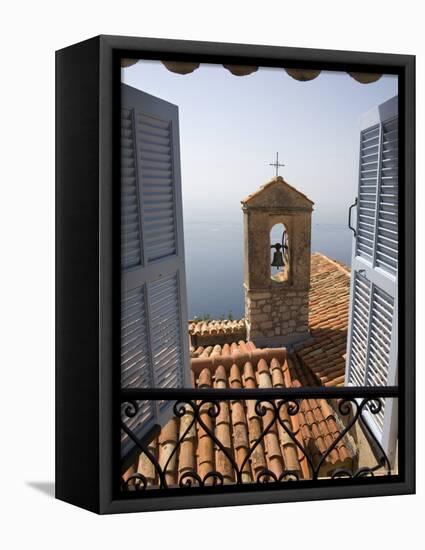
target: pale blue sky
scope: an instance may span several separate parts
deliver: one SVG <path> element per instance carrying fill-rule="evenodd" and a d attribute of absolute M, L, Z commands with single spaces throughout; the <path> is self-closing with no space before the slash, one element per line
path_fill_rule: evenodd
<path fill-rule="evenodd" d="M 280 161 L 287 165 L 279 172 L 288 182 L 308 195 L 315 203 L 314 223 L 345 223 L 348 207 L 356 195 L 358 164 L 359 116 L 397 93 L 397 76 L 385 75 L 376 83 L 366 85 L 358 83 L 344 72 L 323 72 L 312 82 L 300 82 L 292 79 L 282 69 L 260 68 L 257 72 L 245 77 L 235 77 L 220 65 L 201 64 L 198 70 L 188 75 L 179 75 L 169 72 L 159 61 L 141 61 L 135 65 L 123 70 L 123 82 L 175 104 L 179 106 L 183 201 L 185 222 L 204 218 L 227 219 L 234 215 L 241 218 L 240 200 L 266 182 L 274 175 L 274 169 L 268 165 L 279 151 Z"/>

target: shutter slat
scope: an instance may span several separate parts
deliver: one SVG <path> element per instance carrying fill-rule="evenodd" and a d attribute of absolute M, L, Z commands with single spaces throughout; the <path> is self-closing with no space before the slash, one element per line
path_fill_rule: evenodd
<path fill-rule="evenodd" d="M 381 289 L 376 287 L 373 294 L 373 300 L 371 310 L 370 345 L 370 359 L 367 371 L 366 380 L 367 385 L 375 385 L 386 384 L 390 363 L 391 341 L 391 336 L 394 308 L 394 299 L 388 294 Z M 382 428 L 383 424 L 385 407 L 385 400 L 383 400 L 383 407 L 379 414 L 374 416 L 376 421 Z"/>
<path fill-rule="evenodd" d="M 121 303 L 121 387 L 125 388 L 132 387 L 140 387 L 145 388 L 152 387 L 153 382 L 148 351 L 148 340 L 146 326 L 146 312 L 143 288 L 138 288 L 131 291 L 123 292 Z M 153 421 L 154 415 L 154 402 L 146 400 L 139 402 L 139 413 L 134 417 L 126 420 L 127 426 L 136 433 L 140 428 Z M 127 442 L 128 437 L 125 433 L 122 438 L 123 445 Z"/>
<path fill-rule="evenodd" d="M 349 358 L 349 383 L 364 384 L 366 368 L 367 350 L 368 324 L 369 310 L 371 290 L 371 284 L 367 279 L 358 273 L 354 273 L 354 277 L 352 315 L 351 334 L 351 346 Z"/>
<path fill-rule="evenodd" d="M 398 129 L 397 120 L 384 122 L 382 126 L 383 138 L 382 168 L 380 182 L 380 200 L 378 206 L 378 217 L 376 247 L 376 265 L 388 272 L 394 275 L 397 273 L 398 265 L 398 234 L 397 230 L 398 218 L 398 173 L 397 169 L 398 161 Z M 388 230 L 392 226 L 394 228 L 391 240 L 388 239 Z"/>
<path fill-rule="evenodd" d="M 147 126 L 147 127 L 163 129 L 168 129 L 169 124 L 168 121 L 165 121 L 159 118 L 152 115 L 148 114 L 139 113 L 138 117 L 140 124 Z"/>
<path fill-rule="evenodd" d="M 349 383 L 360 385 L 384 385 L 387 379 L 389 366 L 391 345 L 391 335 L 394 305 L 393 299 L 381 289 L 374 286 L 363 276 L 358 273 L 355 273 L 352 319 L 351 324 L 351 347 L 349 359 Z M 383 422 L 383 410 L 375 419 L 380 426 Z"/>
<path fill-rule="evenodd" d="M 373 246 L 375 225 L 376 205 L 376 189 L 378 172 L 380 127 L 377 125 L 361 132 L 360 164 L 359 187 L 358 197 L 356 254 L 369 260 L 373 260 Z"/>
<path fill-rule="evenodd" d="M 398 126 L 396 120 L 391 120 L 362 131 L 361 136 L 359 188 L 358 201 L 356 255 L 363 257 L 390 273 L 395 275 L 398 265 L 398 239 L 397 235 L 398 213 L 398 143 L 397 138 Z M 372 151 L 366 148 L 375 145 L 377 150 Z M 382 138 L 382 146 L 381 151 L 378 143 Z"/>
<path fill-rule="evenodd" d="M 141 265 L 141 237 L 139 215 L 139 203 L 136 173 L 136 146 L 134 140 L 134 133 L 133 114 L 131 109 L 121 109 L 121 120 L 122 126 L 126 129 L 121 140 L 121 264 L 123 269 L 129 269 Z"/>
<path fill-rule="evenodd" d="M 177 238 L 174 205 L 175 201 L 174 192 L 174 181 L 171 151 L 172 146 L 171 139 L 171 123 L 146 114 L 141 115 L 137 118 L 138 128 L 138 156 L 140 160 L 141 178 L 141 202 L 142 208 L 144 253 L 147 263 L 163 259 L 176 254 L 176 246 Z"/>
<path fill-rule="evenodd" d="M 151 336 L 152 346 L 152 354 L 154 365 L 155 386 L 160 387 L 164 387 L 171 372 L 176 385 L 181 385 L 182 382 L 181 375 L 182 370 L 181 365 L 181 337 L 179 319 L 179 301 L 178 280 L 177 275 L 173 275 L 148 284 L 148 295 L 150 310 L 150 316 L 152 320 L 152 332 Z"/>

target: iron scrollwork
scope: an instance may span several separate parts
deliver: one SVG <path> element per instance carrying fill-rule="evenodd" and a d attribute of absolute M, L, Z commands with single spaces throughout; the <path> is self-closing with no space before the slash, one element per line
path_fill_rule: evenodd
<path fill-rule="evenodd" d="M 238 465 L 235 457 L 217 436 L 205 420 L 205 414 L 210 421 L 217 419 L 222 409 L 223 401 L 233 401 L 232 395 L 224 399 L 207 398 L 198 400 L 196 391 L 192 390 L 194 399 L 188 398 L 176 399 L 173 408 L 174 417 L 181 418 L 190 413 L 191 419 L 179 435 L 175 446 L 162 466 L 147 444 L 139 438 L 126 424 L 126 419 L 133 418 L 139 412 L 139 402 L 134 399 L 122 399 L 122 409 L 121 428 L 151 463 L 157 475 L 158 483 L 155 488 L 164 489 L 176 487 L 186 488 L 224 485 L 225 479 L 222 473 L 216 469 L 211 469 L 203 477 L 196 471 L 186 471 L 179 476 L 177 485 L 170 486 L 165 473 L 189 432 L 196 426 L 202 429 L 204 434 L 211 439 L 217 452 L 222 452 L 234 472 L 234 485 L 246 484 L 243 475 L 257 447 L 261 445 L 274 427 L 280 426 L 307 462 L 313 481 L 322 477 L 322 470 L 327 458 L 354 426 L 363 416 L 366 408 L 371 415 L 378 415 L 382 409 L 382 399 L 378 397 L 365 397 L 361 399 L 353 397 L 342 397 L 338 399 L 336 408 L 340 416 L 348 419 L 337 436 L 321 455 L 319 460 L 314 460 L 309 449 L 302 444 L 288 421 L 288 417 L 295 417 L 299 412 L 302 398 L 284 396 L 282 399 L 264 397 L 256 399 L 254 408 L 256 415 L 263 421 L 263 428 L 258 438 L 252 442 L 242 462 Z M 355 469 L 339 468 L 327 476 L 334 479 L 348 478 L 354 479 L 374 476 L 378 470 L 385 471 L 385 475 L 391 475 L 391 464 L 383 448 L 365 421 L 363 425 L 379 452 L 376 466 Z M 300 477 L 298 471 L 284 470 L 279 477 L 266 466 L 254 476 L 253 483 L 285 483 L 289 481 L 298 481 Z M 145 491 L 150 487 L 147 478 L 140 472 L 130 474 L 122 484 L 123 490 Z"/>

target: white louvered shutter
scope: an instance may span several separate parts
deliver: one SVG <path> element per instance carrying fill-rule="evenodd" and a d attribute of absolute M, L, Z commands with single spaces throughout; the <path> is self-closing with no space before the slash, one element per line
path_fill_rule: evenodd
<path fill-rule="evenodd" d="M 398 258 L 398 98 L 397 96 L 364 115 L 360 135 L 360 158 L 356 234 L 353 243 L 349 334 L 346 373 L 346 384 L 360 386 L 381 386 L 397 384 L 397 354 L 398 350 L 397 323 L 398 296 L 397 292 Z M 368 423 L 389 456 L 394 456 L 397 433 L 397 400 L 385 400 L 383 410 L 377 415 L 368 414 Z"/>
<path fill-rule="evenodd" d="M 121 387 L 126 388 L 176 388 L 190 385 L 187 305 L 184 257 L 178 118 L 178 107 L 126 85 L 122 85 L 121 138 L 121 261 L 122 283 L 121 310 Z M 171 416 L 173 402 L 146 401 L 140 404 L 139 415 L 126 422 L 141 438 L 156 425 L 164 425 Z M 126 454 L 133 444 L 124 435 L 122 443 L 122 453 Z"/>

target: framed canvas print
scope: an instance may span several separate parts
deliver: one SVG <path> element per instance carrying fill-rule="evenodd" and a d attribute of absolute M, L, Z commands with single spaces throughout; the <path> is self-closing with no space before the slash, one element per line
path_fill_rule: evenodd
<path fill-rule="evenodd" d="M 57 170 L 56 497 L 98 513 L 108 513 L 412 493 L 415 487 L 414 394 L 414 56 L 102 36 L 57 51 L 56 119 L 57 123 L 56 162 Z"/>

